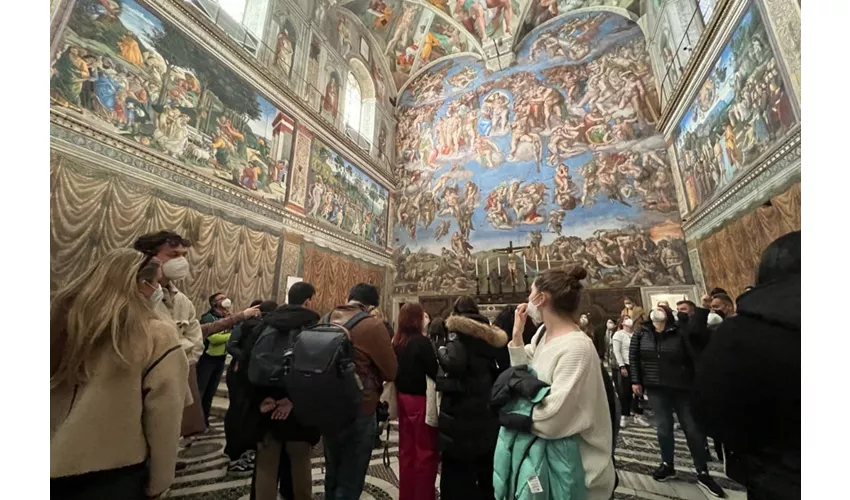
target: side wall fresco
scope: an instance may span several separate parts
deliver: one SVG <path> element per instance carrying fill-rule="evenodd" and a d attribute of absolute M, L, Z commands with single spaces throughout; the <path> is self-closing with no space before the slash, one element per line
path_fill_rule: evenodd
<path fill-rule="evenodd" d="M 753 2 L 741 18 L 706 79 L 702 82 L 698 93 L 674 128 L 672 138 L 676 155 L 677 173 L 681 178 L 686 204 L 686 213 L 697 211 L 741 175 L 757 164 L 790 133 L 799 121 L 786 85 L 785 72 L 774 54 L 771 38 L 766 30 L 761 11 Z"/>
<path fill-rule="evenodd" d="M 665 144 L 654 125 L 659 117 L 654 78 L 641 29 L 627 18 L 607 12 L 586 12 L 560 17 L 532 33 L 518 50 L 516 66 L 493 74 L 472 57 L 455 58 L 435 65 L 410 84 L 400 98 L 397 138 L 400 184 L 394 221 L 396 246 L 396 293 L 461 293 L 475 290 L 476 281 L 504 266 L 501 280 L 508 285 L 508 257 L 496 249 L 508 243 L 525 248 L 512 259 L 520 275 L 579 261 L 591 272 L 591 287 L 651 286 L 692 282 Z"/>
<path fill-rule="evenodd" d="M 308 118 L 298 123 L 278 104 L 289 105 L 294 116 L 304 116 L 303 106 L 277 94 L 253 68 L 232 62 L 235 52 L 217 39 L 205 46 L 196 33 L 201 24 L 177 23 L 171 11 L 153 2 L 117 0 L 108 11 L 96 0 L 78 0 L 57 35 L 57 50 L 51 64 L 51 151 L 85 170 L 95 165 L 104 172 L 95 175 L 111 181 L 98 188 L 107 207 L 96 213 L 92 228 L 101 240 L 88 242 L 106 249 L 127 245 L 134 234 L 156 228 L 174 228 L 196 238 L 197 227 L 180 226 L 181 214 L 173 221 L 149 207 L 137 218 L 134 195 L 148 192 L 151 206 L 166 198 L 171 204 L 202 212 L 191 216 L 191 221 L 226 219 L 228 236 L 221 239 L 235 248 L 243 246 L 257 226 L 275 236 L 275 246 L 259 241 L 265 266 L 281 262 L 283 231 L 314 245 L 381 267 L 388 265 L 386 201 L 383 205 L 383 238 L 372 241 L 312 220 L 303 214 L 306 203 L 311 146 L 314 136 L 326 143 L 341 142 Z M 51 222 L 54 226 L 81 216 L 55 181 L 51 183 L 52 205 Z M 51 266 L 58 270 L 68 266 L 67 255 L 79 244 L 65 234 L 56 238 Z M 273 297 L 278 283 L 267 275 L 258 290 L 246 284 L 231 284 L 243 291 L 247 302 L 259 295 Z M 300 54 L 306 67 L 306 44 L 296 38 L 304 32 L 294 20 L 285 34 L 294 33 L 292 65 L 297 68 Z M 233 265 L 251 274 L 250 265 L 238 261 L 246 256 L 236 256 Z M 106 227 L 120 222 L 120 240 Z M 53 282 L 60 283 L 71 275 L 56 271 Z M 371 180 L 386 200 L 388 187 Z M 196 272 L 206 272 L 208 256 L 204 256 Z M 215 282 L 199 287 L 198 298 Z M 289 55 L 285 42 L 280 55 Z M 372 163 L 370 171 L 383 174 Z M 282 260 L 292 264 L 292 254 Z"/>

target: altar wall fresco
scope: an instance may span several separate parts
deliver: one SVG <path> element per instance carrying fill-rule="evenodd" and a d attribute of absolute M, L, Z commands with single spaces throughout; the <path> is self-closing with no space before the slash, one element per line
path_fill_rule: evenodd
<path fill-rule="evenodd" d="M 415 78 L 399 98 L 397 148 L 399 188 L 393 215 L 397 293 L 449 294 L 475 291 L 476 273 L 482 285 L 488 269 L 496 282 L 512 287 L 509 259 L 520 288 L 523 275 L 578 261 L 589 270 L 591 287 L 621 287 L 682 284 L 692 281 L 665 142 L 656 129 L 658 104 L 655 82 L 642 31 L 633 21 L 611 12 L 587 12 L 563 16 L 531 33 L 517 50 L 517 64 L 501 72 L 489 72 L 473 57 L 463 56 L 441 61 Z M 510 243 L 523 248 L 511 258 L 499 249 Z"/>

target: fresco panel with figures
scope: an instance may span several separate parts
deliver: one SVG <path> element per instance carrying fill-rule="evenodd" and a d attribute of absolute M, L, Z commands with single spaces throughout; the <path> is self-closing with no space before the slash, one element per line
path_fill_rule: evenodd
<path fill-rule="evenodd" d="M 474 291 L 476 280 L 499 270 L 504 286 L 520 276 L 576 262 L 588 268 L 592 287 L 671 285 L 692 282 L 664 140 L 654 127 L 658 119 L 658 98 L 643 35 L 637 24 L 616 14 L 595 12 L 566 16 L 532 33 L 518 51 L 518 64 L 504 71 L 489 73 L 471 56 L 439 62 L 412 82 L 401 97 L 397 133 L 399 190 L 394 218 L 396 293 L 460 293 Z M 503 253 L 509 242 L 519 249 L 513 256 Z"/>
<path fill-rule="evenodd" d="M 782 70 L 773 50 L 758 7 L 753 3 L 746 11 L 695 98 L 679 122 L 673 134 L 677 165 L 689 211 L 693 211 L 712 199 L 741 174 L 754 166 L 780 142 L 798 121 L 790 99 Z"/>
<path fill-rule="evenodd" d="M 307 211 L 310 216 L 339 229 L 381 247 L 387 246 L 386 231 L 388 223 L 388 191 L 365 174 L 347 160 L 324 144 L 321 140 L 315 138 L 312 143 L 308 189 Z"/>
<path fill-rule="evenodd" d="M 285 200 L 286 177 L 291 156 L 294 123 L 212 55 L 195 44 L 176 28 L 163 22 L 133 0 L 102 2 L 95 0 L 77 0 L 64 35 L 64 44 L 52 63 L 50 87 L 52 106 L 62 108 L 110 133 L 163 152 L 203 175 L 232 183 L 267 200 L 282 204 Z"/>

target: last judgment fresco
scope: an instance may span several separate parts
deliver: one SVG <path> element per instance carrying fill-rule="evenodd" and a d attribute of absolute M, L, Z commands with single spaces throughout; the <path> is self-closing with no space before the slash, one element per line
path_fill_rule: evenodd
<path fill-rule="evenodd" d="M 280 204 L 284 203 L 292 147 L 294 122 L 208 52 L 191 41 L 173 26 L 163 22 L 133 0 L 76 0 L 64 33 L 63 46 L 52 63 L 50 86 L 51 104 L 85 120 L 110 133 L 162 152 L 204 175 L 231 183 L 259 197 Z"/>
<path fill-rule="evenodd" d="M 394 218 L 396 293 L 460 293 L 495 287 L 523 289 L 538 271 L 577 262 L 588 268 L 591 287 L 672 285 L 692 282 L 665 143 L 654 127 L 658 119 L 658 98 L 642 31 L 633 21 L 605 11 L 568 15 L 531 33 L 517 52 L 517 65 L 491 74 L 474 58 L 463 56 L 439 63 L 412 81 L 401 96 L 397 135 L 399 187 Z"/>

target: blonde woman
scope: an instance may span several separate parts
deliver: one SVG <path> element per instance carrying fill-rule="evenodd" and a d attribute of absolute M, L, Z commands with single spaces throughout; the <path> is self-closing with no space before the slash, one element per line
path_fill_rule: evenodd
<path fill-rule="evenodd" d="M 52 498 L 70 499 L 109 498 L 131 500 L 162 496 L 174 479 L 177 446 L 187 389 L 188 362 L 173 324 L 160 319 L 153 306 L 162 299 L 160 261 L 131 249 L 118 249 L 105 255 L 79 277 L 57 293 L 51 303 L 51 480 Z"/>

